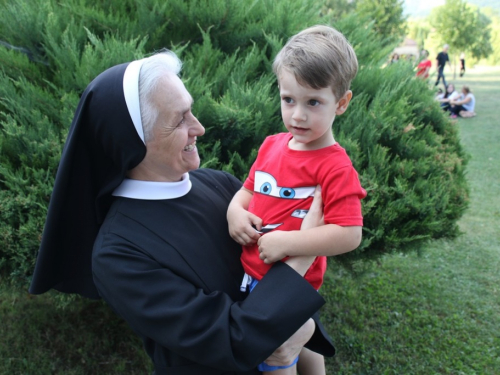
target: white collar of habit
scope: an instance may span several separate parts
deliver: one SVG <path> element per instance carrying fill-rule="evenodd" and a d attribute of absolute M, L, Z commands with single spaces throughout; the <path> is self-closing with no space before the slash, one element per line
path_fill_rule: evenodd
<path fill-rule="evenodd" d="M 173 199 L 181 197 L 187 194 L 190 190 L 192 186 L 188 172 L 182 175 L 182 180 L 178 182 L 162 182 L 135 180 L 126 178 L 122 182 L 112 193 L 113 196 L 117 196 L 134 199 L 149 200 L 156 200 Z"/>

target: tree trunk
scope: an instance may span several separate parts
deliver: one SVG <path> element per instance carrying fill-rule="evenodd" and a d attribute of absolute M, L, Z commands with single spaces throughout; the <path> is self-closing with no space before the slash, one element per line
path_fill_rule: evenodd
<path fill-rule="evenodd" d="M 453 54 L 454 67 L 453 68 L 453 80 L 456 80 L 456 71 L 457 63 L 456 58 L 456 54 L 457 53 Z"/>

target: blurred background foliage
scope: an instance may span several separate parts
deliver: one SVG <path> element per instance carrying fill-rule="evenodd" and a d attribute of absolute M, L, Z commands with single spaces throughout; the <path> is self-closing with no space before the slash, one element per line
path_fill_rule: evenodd
<path fill-rule="evenodd" d="M 408 37 L 416 41 L 421 48 L 425 48 L 431 52 L 430 57 L 433 62 L 434 55 L 441 51 L 443 44 L 450 44 L 451 63 L 457 66 L 460 53 L 464 53 L 468 67 L 478 64 L 483 65 L 496 66 L 500 64 L 500 5 L 499 1 L 477 0 L 446 0 L 445 4 L 428 9 L 428 14 L 409 17 L 407 21 L 407 27 Z"/>
<path fill-rule="evenodd" d="M 468 186 L 463 172 L 468 158 L 459 142 L 457 130 L 443 114 L 426 82 L 414 78 L 414 67 L 408 62 L 386 66 L 387 55 L 401 41 L 406 29 L 401 0 L 370 1 L 310 0 L 286 2 L 267 0 L 244 2 L 229 0 L 160 1 L 156 0 L 66 0 L 1 0 L 0 21 L 0 271 L 4 280 L 26 287 L 31 277 L 61 150 L 80 95 L 91 80 L 110 66 L 146 56 L 165 47 L 176 51 L 184 62 L 182 77 L 195 102 L 193 111 L 206 128 L 206 133 L 198 142 L 203 167 L 222 169 L 244 179 L 264 136 L 285 130 L 281 121 L 277 85 L 271 69 L 272 59 L 290 36 L 313 24 L 329 24 L 344 33 L 358 54 L 360 70 L 352 85 L 354 97 L 347 112 L 336 119 L 333 128 L 336 140 L 348 151 L 368 195 L 362 204 L 365 221 L 363 242 L 357 250 L 331 260 L 353 269 L 384 254 L 417 250 L 430 239 L 451 238 L 459 234 L 457 222 L 468 205 Z"/>

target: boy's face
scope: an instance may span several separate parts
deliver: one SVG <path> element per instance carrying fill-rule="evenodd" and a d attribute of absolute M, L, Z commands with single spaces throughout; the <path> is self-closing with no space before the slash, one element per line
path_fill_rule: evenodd
<path fill-rule="evenodd" d="M 293 73 L 285 69 L 279 74 L 279 80 L 281 103 L 281 111 L 284 124 L 288 131 L 293 135 L 293 139 L 288 143 L 290 148 L 298 150 L 314 150 L 330 146 L 335 143 L 331 128 L 336 115 L 344 113 L 352 96 L 352 92 L 349 89 L 344 96 L 337 102 L 331 87 L 322 88 L 318 90 L 298 83 Z"/>

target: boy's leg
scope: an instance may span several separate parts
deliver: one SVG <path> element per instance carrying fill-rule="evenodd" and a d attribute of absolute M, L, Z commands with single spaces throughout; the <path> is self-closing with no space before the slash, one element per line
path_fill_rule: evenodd
<path fill-rule="evenodd" d="M 325 365 L 323 356 L 310 350 L 306 348 L 303 348 L 299 356 L 299 360 L 297 364 L 298 373 L 301 375 L 326 375 Z"/>
<path fill-rule="evenodd" d="M 262 374 L 265 375 L 296 375 L 297 373 L 297 366 L 295 365 L 292 366 L 284 369 L 279 369 L 271 371 L 263 371 Z"/>

